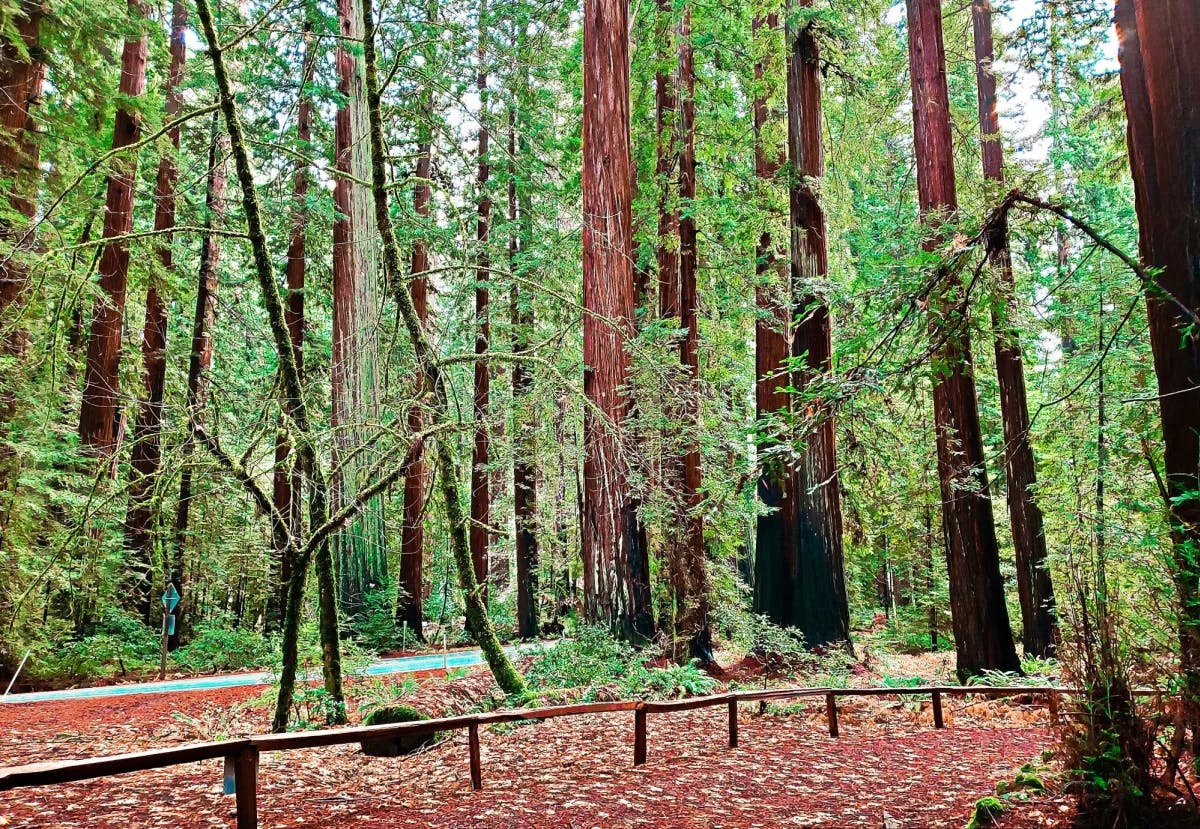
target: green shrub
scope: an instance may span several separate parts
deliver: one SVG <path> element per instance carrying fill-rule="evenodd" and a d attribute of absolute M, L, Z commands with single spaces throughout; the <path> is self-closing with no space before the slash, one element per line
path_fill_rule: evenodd
<path fill-rule="evenodd" d="M 202 623 L 196 628 L 190 641 L 174 653 L 174 661 L 180 667 L 186 670 L 198 672 L 211 671 L 228 671 L 267 666 L 272 663 L 274 649 L 271 642 L 256 631 L 243 628 L 233 628 L 223 624 L 227 619 L 219 618 Z"/>
<path fill-rule="evenodd" d="M 376 653 L 391 650 L 401 645 L 401 633 L 396 623 L 392 595 L 387 588 L 368 592 L 364 595 L 362 608 L 356 615 L 350 626 L 353 638 L 360 647 Z"/>
<path fill-rule="evenodd" d="M 674 699 L 689 696 L 699 696 L 711 692 L 717 683 L 701 669 L 698 662 L 694 660 L 688 664 L 646 668 L 640 665 L 635 666 L 618 682 L 623 696 L 641 696 L 658 699 Z"/>
<path fill-rule="evenodd" d="M 575 638 L 561 640 L 552 646 L 540 649 L 525 675 L 532 690 L 544 690 L 564 688 L 590 688 L 613 684 L 627 676 L 631 668 L 640 665 L 636 652 L 631 646 L 612 637 L 606 630 L 596 627 L 580 627 Z"/>

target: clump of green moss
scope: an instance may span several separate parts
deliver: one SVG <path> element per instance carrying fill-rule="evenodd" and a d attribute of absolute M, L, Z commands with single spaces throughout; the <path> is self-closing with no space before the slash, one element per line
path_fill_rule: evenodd
<path fill-rule="evenodd" d="M 366 739 L 360 743 L 362 752 L 369 756 L 392 757 L 410 754 L 441 739 L 441 732 L 380 737 Z M 408 705 L 383 706 L 364 716 L 363 725 L 375 726 L 427 721 L 431 717 Z"/>

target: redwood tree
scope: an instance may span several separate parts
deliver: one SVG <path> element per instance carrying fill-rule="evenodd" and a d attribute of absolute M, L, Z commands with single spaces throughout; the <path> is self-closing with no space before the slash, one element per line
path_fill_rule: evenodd
<path fill-rule="evenodd" d="M 523 638 L 535 638 L 539 632 L 538 594 L 539 566 L 536 448 L 536 424 L 529 410 L 533 404 L 534 376 L 528 364 L 518 359 L 512 366 L 512 382 L 514 410 L 513 445 L 514 449 L 513 480 L 517 601 L 516 618 L 518 635 Z M 532 202 L 527 182 L 518 183 L 517 160 L 529 162 L 529 144 L 523 132 L 518 140 L 518 114 L 527 103 L 527 81 L 523 77 L 517 104 L 509 113 L 508 153 L 509 157 L 508 210 L 510 227 L 509 266 L 513 274 L 510 311 L 512 350 L 517 356 L 528 350 L 535 321 L 532 292 L 521 284 L 527 273 L 521 260 L 525 246 L 532 237 Z M 517 42 L 523 46 L 523 36 Z"/>
<path fill-rule="evenodd" d="M 287 256 L 284 317 L 298 374 L 303 383 L 304 367 L 305 285 L 307 258 L 305 235 L 308 220 L 307 197 L 309 178 L 308 164 L 302 159 L 296 159 L 293 175 L 293 211 Z M 302 517 L 302 476 L 285 423 L 283 421 L 276 437 L 272 493 L 272 502 L 278 514 L 282 516 L 293 537 L 300 537 Z M 315 55 L 311 43 L 312 21 L 306 17 L 304 27 L 304 47 L 297 114 L 296 140 L 302 152 L 306 152 L 311 141 L 312 117 L 312 98 L 305 86 L 311 82 Z M 276 544 L 272 569 L 275 584 L 270 587 L 267 625 L 281 625 L 284 617 L 287 588 L 293 570 L 289 544 Z M 285 414 L 294 417 L 294 406 L 285 405 Z"/>
<path fill-rule="evenodd" d="M 827 278 L 828 264 L 825 218 L 816 187 L 825 172 L 822 142 L 821 75 L 819 48 L 811 23 L 796 30 L 789 27 L 787 82 L 788 138 L 792 175 L 789 185 L 792 303 L 795 325 L 790 355 L 798 362 L 792 385 L 800 391 L 806 412 L 812 412 L 803 449 L 795 467 L 795 569 L 790 575 L 791 623 L 798 627 L 810 645 L 849 641 L 849 613 L 844 576 L 841 503 L 834 416 L 829 403 L 822 398 L 820 385 L 832 372 L 831 319 L 820 293 Z M 812 0 L 798 0 L 801 8 L 812 6 Z"/>
<path fill-rule="evenodd" d="M 333 315 L 331 385 L 331 425 L 334 432 L 332 473 L 330 479 L 330 508 L 334 513 L 350 503 L 357 492 L 370 484 L 363 476 L 372 458 L 359 450 L 367 440 L 367 426 L 378 419 L 378 395 L 376 386 L 378 289 L 373 246 L 371 195 L 364 182 L 369 180 L 368 127 L 364 87 L 364 66 L 357 44 L 362 38 L 361 0 L 337 0 L 341 38 L 336 58 L 340 105 L 336 114 L 335 157 L 338 172 L 333 197 L 338 214 L 333 227 Z M 352 618 L 361 611 L 366 593 L 383 588 L 387 577 L 387 561 L 381 499 L 377 496 L 347 528 L 332 539 L 338 569 L 338 593 L 345 614 Z"/>
<path fill-rule="evenodd" d="M 1140 250 L 1145 265 L 1158 270 L 1146 299 L 1164 440 L 1166 505 L 1171 519 L 1175 584 L 1179 601 L 1179 631 L 1186 722 L 1192 733 L 1193 753 L 1200 754 L 1200 473 L 1200 334 L 1196 328 L 1200 309 L 1200 194 L 1195 185 L 1200 179 L 1200 55 L 1200 7 L 1191 0 L 1122 0 L 1117 3 L 1117 25 L 1121 51 L 1122 87 L 1128 118 L 1128 141 L 1140 235 Z"/>
<path fill-rule="evenodd" d="M 608 626 L 627 638 L 649 637 L 653 631 L 647 551 L 631 489 L 623 436 L 629 404 L 625 389 L 630 367 L 625 343 L 633 334 L 634 300 L 632 223 L 631 219 L 633 172 L 630 147 L 630 127 L 628 7 L 625 0 L 585 0 L 583 11 L 583 140 L 582 144 L 584 351 L 584 389 L 588 404 L 584 416 L 584 450 L 582 527 L 585 619 Z"/>
<path fill-rule="evenodd" d="M 221 248 L 221 235 L 209 234 L 201 241 L 186 391 L 186 416 L 189 422 L 203 422 L 207 395 L 208 375 L 213 359 L 213 334 L 219 286 L 219 271 Z M 181 637 L 186 616 L 193 607 L 187 586 L 186 555 L 191 503 L 193 496 L 193 467 L 191 459 L 195 446 L 195 438 L 190 428 L 181 450 L 179 494 L 176 507 L 174 548 L 169 577 L 182 596 L 176 611 L 177 620 L 175 642 Z M 219 113 L 214 113 L 209 155 L 205 203 L 205 227 L 210 230 L 219 228 L 223 219 L 226 175 L 223 157 L 228 145 L 220 129 Z"/>
<path fill-rule="evenodd" d="M 99 284 L 102 294 L 94 303 L 85 367 L 85 380 L 79 422 L 80 438 L 85 449 L 106 457 L 116 449 L 118 439 L 117 416 L 119 405 L 119 366 L 129 261 L 128 241 L 124 237 L 131 232 L 137 161 L 136 153 L 116 157 L 108 177 L 102 237 L 107 240 L 99 261 Z M 140 116 L 127 102 L 144 93 L 148 43 L 148 35 L 144 34 L 124 42 L 119 87 L 120 102 L 116 110 L 112 147 L 116 150 L 137 142 L 141 132 Z M 128 7 L 132 18 L 140 20 L 145 11 L 139 0 L 130 0 Z"/>
<path fill-rule="evenodd" d="M 0 36 L 0 179 L 5 185 L 8 207 L 20 220 L 16 223 L 0 217 L 0 242 L 4 245 L 0 258 L 0 318 L 7 326 L 0 330 L 0 354 L 19 357 L 26 351 L 28 335 L 18 318 L 25 299 L 29 271 L 21 253 L 33 247 L 31 229 L 24 226 L 36 217 L 39 156 L 35 122 L 30 110 L 41 98 L 45 67 L 39 57 L 39 36 L 43 7 L 38 3 L 25 0 L 14 20 L 16 32 L 22 44 L 20 48 L 6 38 Z M 14 414 L 16 399 L 7 378 L 0 379 L 0 403 L 0 431 L 6 426 Z M 0 443 L 0 494 L 8 491 L 12 474 L 9 464 L 12 452 L 5 441 Z"/>
<path fill-rule="evenodd" d="M 767 227 L 760 235 L 756 249 L 756 277 L 755 378 L 756 417 L 764 434 L 760 436 L 758 496 L 768 511 L 757 518 L 754 576 L 754 609 L 782 625 L 792 624 L 789 584 L 796 565 L 795 545 L 798 535 L 795 525 L 797 514 L 794 500 L 795 484 L 792 466 L 781 452 L 785 445 L 780 419 L 789 411 L 789 397 L 783 390 L 790 384 L 787 369 L 790 352 L 790 295 L 785 260 L 778 255 L 778 244 Z M 752 107 L 755 142 L 755 173 L 764 191 L 770 192 L 784 160 L 782 144 L 774 141 L 775 118 L 771 117 L 771 100 L 779 85 L 777 55 L 780 37 L 778 14 L 758 15 L 752 23 L 758 59 L 754 65 L 755 91 Z"/>
<path fill-rule="evenodd" d="M 175 190 L 178 173 L 174 155 L 180 147 L 181 127 L 176 126 L 167 133 L 171 148 L 160 157 L 156 181 L 154 230 L 166 234 L 157 238 L 157 252 L 162 273 L 153 274 L 146 295 L 142 348 L 144 396 L 139 401 L 133 436 L 129 505 L 125 525 L 125 544 L 132 554 L 131 602 L 147 623 L 153 622 L 153 536 L 154 511 L 151 503 L 162 455 L 161 443 L 166 367 L 167 310 L 163 277 L 174 269 L 170 230 L 175 226 Z M 172 23 L 170 39 L 170 59 L 165 92 L 165 116 L 168 121 L 176 119 L 181 112 L 182 98 L 179 87 L 183 77 L 186 55 L 185 33 L 188 21 L 187 5 L 177 0 L 172 5 Z"/>
<path fill-rule="evenodd" d="M 959 675 L 963 678 L 986 670 L 1019 671 L 1020 667 L 1010 630 L 980 428 L 967 319 L 969 299 L 956 271 L 944 266 L 938 269 L 931 309 L 930 332 L 935 341 L 932 356 L 934 413 L 944 532 L 947 548 L 951 608 Z M 931 233 L 924 247 L 933 252 L 942 244 L 940 226 L 958 211 L 940 0 L 907 0 L 915 157 L 921 214 Z"/>
<path fill-rule="evenodd" d="M 490 443 L 488 428 L 490 377 L 487 355 L 490 334 L 489 303 L 490 260 L 489 253 L 491 199 L 488 192 L 490 172 L 488 157 L 489 147 L 489 131 L 487 121 L 487 89 L 486 48 L 487 0 L 481 0 L 477 56 L 477 88 L 480 99 L 480 109 L 477 142 L 477 189 L 475 312 L 476 334 L 473 385 L 473 441 L 470 494 L 471 525 L 469 534 L 472 560 L 476 578 L 486 596 L 488 568 L 490 505 L 489 469 Z"/>
<path fill-rule="evenodd" d="M 1019 336 L 1011 318 L 1015 311 L 1015 287 L 1006 216 L 988 228 L 985 244 L 1002 300 L 994 305 L 992 312 L 996 365 L 1005 444 L 1005 466 L 1008 494 L 1008 506 L 1014 545 L 1023 634 L 1022 639 L 1026 654 L 1045 657 L 1054 655 L 1057 637 L 1054 594 L 1047 558 L 1047 550 L 1042 513 L 1036 497 L 1036 465 L 1032 447 L 1023 363 Z M 1003 157 L 996 103 L 996 84 L 990 0 L 972 0 L 978 107 L 984 177 L 1001 188 L 1004 182 Z"/>
<path fill-rule="evenodd" d="M 423 640 L 423 527 L 426 477 L 423 447 L 418 447 L 404 485 L 397 623 L 406 627 L 419 640 Z M 427 220 L 430 213 L 431 189 L 430 185 L 432 132 L 428 122 L 433 113 L 432 88 L 423 93 L 423 118 L 418 125 L 418 147 L 414 175 L 413 208 L 420 220 Z M 413 241 L 410 268 L 411 279 L 408 289 L 414 310 L 422 330 L 428 323 L 427 280 L 424 275 L 429 269 L 428 249 L 422 235 L 418 234 Z M 424 417 L 419 403 L 409 407 L 408 426 L 410 434 L 418 434 L 424 427 Z M 416 389 L 424 389 L 425 380 L 418 365 L 416 372 Z M 397 286 L 394 290 L 404 290 L 403 286 Z"/>
<path fill-rule="evenodd" d="M 679 113 L 680 150 L 679 157 L 679 191 L 681 206 L 679 222 L 679 323 L 684 332 L 680 345 L 680 358 L 687 382 L 684 392 L 682 419 L 682 435 L 686 443 L 682 456 L 681 497 L 683 512 L 674 542 L 683 574 L 681 591 L 675 593 L 675 635 L 688 641 L 690 655 L 706 662 L 713 661 L 712 638 L 709 620 L 709 590 L 704 541 L 704 523 L 700 508 L 703 498 L 701 460 L 698 438 L 700 431 L 699 348 L 697 274 L 698 266 L 697 229 L 694 206 L 696 195 L 695 66 L 691 32 L 691 7 L 684 6 L 679 34 L 678 67 L 680 84 Z"/>

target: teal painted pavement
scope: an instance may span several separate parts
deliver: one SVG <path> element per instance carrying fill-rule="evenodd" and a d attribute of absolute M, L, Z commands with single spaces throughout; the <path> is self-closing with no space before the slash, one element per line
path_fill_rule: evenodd
<path fill-rule="evenodd" d="M 274 678 L 272 671 L 251 673 L 213 676 L 152 682 L 15 694 L 3 697 L 3 702 L 9 704 L 78 699 L 89 699 L 155 693 L 188 692 L 271 684 Z M 362 669 L 355 671 L 353 675 L 375 676 L 419 672 L 433 670 L 471 667 L 484 663 L 481 652 L 476 649 L 380 660 Z M 506 651 L 513 658 L 540 645 L 507 646 Z M 309 675 L 309 679 L 317 679 L 321 675 L 317 672 Z"/>

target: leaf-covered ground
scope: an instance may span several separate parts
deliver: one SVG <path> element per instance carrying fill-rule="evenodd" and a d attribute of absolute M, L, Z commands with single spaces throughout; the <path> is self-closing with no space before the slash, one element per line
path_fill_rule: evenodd
<path fill-rule="evenodd" d="M 260 824 L 265 827 L 390 826 L 403 827 L 851 827 L 895 827 L 962 827 L 974 802 L 1026 762 L 1038 760 L 1052 741 L 1041 711 L 1014 706 L 948 704 L 946 731 L 931 730 L 928 707 L 885 700 L 846 700 L 839 704 L 842 737 L 834 741 L 825 732 L 823 704 L 762 715 L 754 705 L 742 706 L 739 749 L 726 748 L 725 709 L 650 716 L 648 765 L 632 767 L 632 714 L 615 714 L 568 718 L 482 732 L 484 791 L 470 791 L 465 731 L 417 756 L 396 759 L 366 758 L 353 745 L 264 755 L 260 771 Z M 233 689 L 216 693 L 161 695 L 0 707 L 0 765 L 128 751 L 265 730 L 269 709 L 245 704 L 261 690 Z M 225 827 L 233 824 L 233 798 L 221 794 L 222 763 L 215 761 L 88 782 L 0 794 L 0 827 Z M 428 679 L 419 692 L 443 712 L 465 707 L 486 683 L 478 674 L 452 686 Z M 1068 817 L 1055 805 L 1032 816 L 1033 825 L 1065 825 Z"/>

